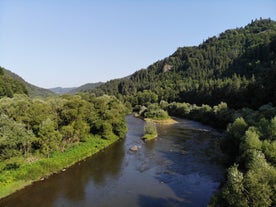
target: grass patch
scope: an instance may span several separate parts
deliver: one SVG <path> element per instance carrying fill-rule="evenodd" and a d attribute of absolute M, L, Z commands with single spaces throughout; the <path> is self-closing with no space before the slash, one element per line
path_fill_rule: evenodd
<path fill-rule="evenodd" d="M 49 158 L 44 158 L 32 163 L 26 163 L 15 169 L 7 170 L 2 170 L 0 173 L 0 198 L 6 197 L 14 192 L 23 188 L 33 182 L 49 176 L 54 173 L 60 172 L 62 169 L 67 168 L 80 161 L 86 158 L 91 156 L 115 142 L 118 138 L 114 136 L 109 139 L 103 139 L 98 136 L 90 136 L 87 141 L 74 146 L 70 148 L 64 152 L 56 152 Z"/>

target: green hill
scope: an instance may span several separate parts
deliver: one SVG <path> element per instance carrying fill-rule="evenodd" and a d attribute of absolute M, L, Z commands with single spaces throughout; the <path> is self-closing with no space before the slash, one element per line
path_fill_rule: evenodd
<path fill-rule="evenodd" d="M 55 95 L 54 93 L 49 90 L 38 87 L 31 84 L 27 82 L 22 78 L 16 74 L 4 68 L 0 67 L 1 77 L 0 83 L 1 85 L 2 91 L 0 92 L 1 94 L 0 96 L 10 96 L 12 97 L 14 93 L 24 94 L 22 93 L 27 94 L 31 97 L 46 97 L 50 96 Z M 2 89 L 5 88 L 9 88 L 12 90 L 6 89 L 6 92 Z"/>
<path fill-rule="evenodd" d="M 202 104 L 216 105 L 222 101 L 227 102 L 229 106 L 234 108 L 249 107 L 256 108 L 269 102 L 276 104 L 276 30 L 276 22 L 269 19 L 262 19 L 253 21 L 245 27 L 227 30 L 219 35 L 208 39 L 198 46 L 190 47 L 180 47 L 170 56 L 151 65 L 146 69 L 139 70 L 133 74 L 128 78 L 112 80 L 91 91 L 97 94 L 105 93 L 123 97 L 133 105 L 140 104 L 144 104 L 138 99 L 142 92 L 149 90 L 158 96 L 158 101 L 164 100 L 170 102 L 175 101 Z"/>
<path fill-rule="evenodd" d="M 6 74 L 6 70 L 0 67 L 0 98 L 5 96 L 12 97 L 15 93 L 24 94 L 28 94 L 28 92 L 26 86 L 20 81 L 13 78 Z"/>

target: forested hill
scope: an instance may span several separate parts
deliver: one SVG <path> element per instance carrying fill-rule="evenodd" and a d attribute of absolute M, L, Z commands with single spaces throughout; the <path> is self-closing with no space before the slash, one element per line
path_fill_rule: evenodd
<path fill-rule="evenodd" d="M 52 91 L 35 86 L 27 82 L 22 78 L 16 74 L 2 67 L 0 67 L 0 98 L 4 96 L 13 97 L 13 94 L 27 94 L 31 97 L 46 97 L 50 96 L 55 95 Z"/>
<path fill-rule="evenodd" d="M 276 104 L 276 21 L 268 19 L 262 19 L 253 21 L 245 27 L 227 30 L 219 35 L 211 37 L 198 46 L 178 48 L 172 55 L 151 65 L 146 69 L 139 70 L 133 74 L 128 78 L 112 80 L 91 91 L 97 94 L 105 93 L 123 97 L 133 105 L 142 104 L 146 101 L 153 101 L 146 98 L 148 96 L 156 97 L 157 101 L 164 100 L 170 102 L 174 101 L 214 105 L 222 101 L 227 102 L 230 107 L 236 108 L 247 107 L 256 108 L 269 102 Z"/>
<path fill-rule="evenodd" d="M 28 94 L 28 92 L 26 86 L 20 81 L 13 78 L 6 74 L 6 72 L 4 68 L 0 67 L 0 98 L 5 97 L 3 96 L 13 97 L 13 96 L 15 93 L 20 94 Z"/>

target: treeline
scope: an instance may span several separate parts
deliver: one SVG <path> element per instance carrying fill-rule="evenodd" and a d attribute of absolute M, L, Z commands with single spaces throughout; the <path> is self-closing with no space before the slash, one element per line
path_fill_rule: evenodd
<path fill-rule="evenodd" d="M 149 90 L 159 102 L 162 100 L 169 102 L 186 102 L 199 105 L 206 104 L 213 106 L 225 101 L 232 108 L 239 109 L 237 108 L 248 107 L 256 109 L 269 102 L 276 104 L 276 83 L 274 79 L 276 75 L 276 23 L 270 19 L 260 20 L 253 21 L 243 28 L 239 28 L 225 31 L 218 36 L 210 38 L 197 47 L 186 47 L 178 48 L 176 52 L 170 56 L 149 66 L 147 69 L 139 70 L 128 78 L 114 80 L 110 81 L 91 91 L 97 95 L 104 94 L 109 94 L 114 95 L 129 102 L 134 106 L 141 103 L 141 95 L 147 96 Z"/>
<path fill-rule="evenodd" d="M 66 95 L 59 97 L 52 97 L 44 100 L 40 99 L 31 99 L 24 95 L 16 95 L 12 98 L 7 97 L 0 99 L 0 158 L 1 162 L 0 169 L 0 174 L 4 171 L 12 168 L 16 169 L 30 160 L 36 160 L 45 157 L 50 157 L 55 152 L 61 152 L 65 151 L 72 146 L 78 145 L 79 143 L 88 141 L 89 139 L 93 139 L 94 135 L 100 136 L 104 139 L 121 138 L 125 136 L 127 130 L 125 121 L 126 109 L 124 105 L 117 99 L 111 96 L 107 96 L 97 97 L 86 94 L 81 94 L 77 95 Z"/>
<path fill-rule="evenodd" d="M 0 67 L 0 98 L 7 96 L 8 97 L 13 97 L 15 93 L 16 94 L 28 94 L 27 90 L 24 84 L 21 82 L 8 76 L 4 74 L 4 71 L 2 67 Z"/>
<path fill-rule="evenodd" d="M 212 107 L 206 104 L 199 106 L 195 104 L 184 103 L 180 103 L 174 102 L 169 104 L 165 102 L 161 102 L 161 106 L 167 110 L 170 115 L 194 120 L 214 127 L 218 129 L 226 129 L 227 126 L 233 119 L 234 110 L 229 108 L 228 107 L 226 103 L 222 102 L 219 104 Z"/>

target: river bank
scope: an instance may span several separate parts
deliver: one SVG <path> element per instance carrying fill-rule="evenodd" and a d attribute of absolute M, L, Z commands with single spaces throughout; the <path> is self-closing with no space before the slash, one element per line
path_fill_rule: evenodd
<path fill-rule="evenodd" d="M 29 164 L 25 164 L 16 169 L 9 170 L 2 173 L 0 173 L 0 182 L 1 186 L 0 191 L 0 199 L 8 196 L 17 191 L 22 189 L 27 186 L 32 184 L 34 182 L 41 180 L 41 181 L 53 174 L 62 172 L 67 168 L 84 159 L 91 156 L 108 147 L 118 140 L 118 138 L 114 136 L 109 139 L 103 139 L 98 136 L 91 136 L 87 141 L 79 144 L 70 148 L 64 152 L 57 152 L 53 154 L 50 158 L 44 158 L 37 161 Z"/>

